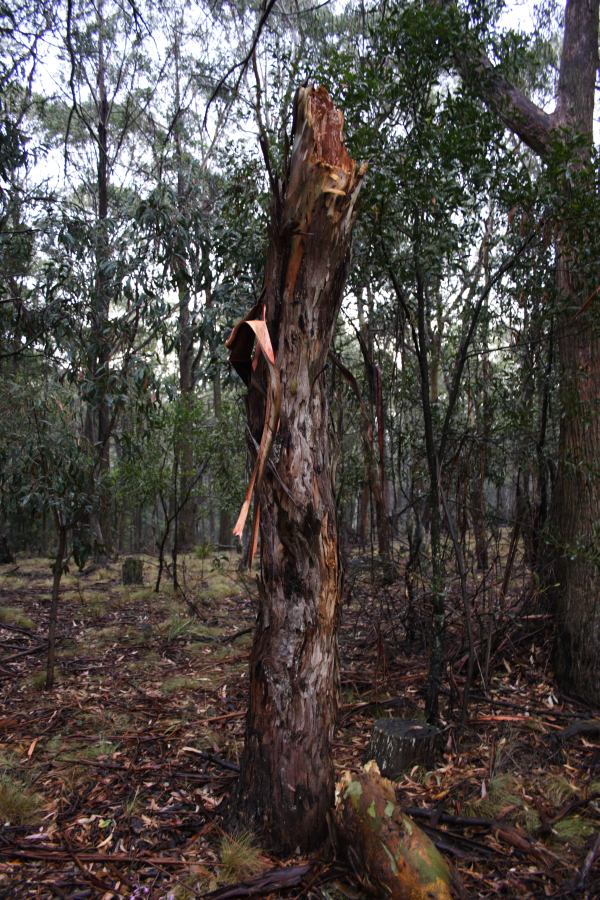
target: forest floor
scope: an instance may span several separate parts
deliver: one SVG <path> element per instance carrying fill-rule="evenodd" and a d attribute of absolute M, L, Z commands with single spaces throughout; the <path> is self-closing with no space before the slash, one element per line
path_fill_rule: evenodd
<path fill-rule="evenodd" d="M 146 587 L 122 587 L 119 562 L 65 575 L 60 608 L 57 685 L 51 693 L 43 689 L 51 566 L 49 559 L 22 559 L 0 569 L 0 823 L 0 897 L 132 898 L 255 897 L 358 898 L 367 896 L 355 872 L 327 858 L 281 860 L 268 856 L 250 835 L 226 834 L 219 814 L 234 786 L 243 741 L 248 661 L 255 602 L 253 578 L 240 576 L 234 554 L 213 559 L 184 558 L 184 596 L 175 596 L 166 584 L 155 594 L 156 561 L 144 556 Z M 444 696 L 445 754 L 433 771 L 416 768 L 398 783 L 398 795 L 458 871 L 466 897 L 600 897 L 600 741 L 597 712 L 559 695 L 552 683 L 544 616 L 519 617 L 509 603 L 496 617 L 488 654 L 484 648 L 491 612 L 480 611 L 482 657 L 487 657 L 488 676 L 474 687 L 464 727 L 458 726 L 467 652 L 449 637 L 452 690 Z M 416 636 L 407 644 L 404 583 L 379 584 L 368 566 L 355 559 L 346 577 L 346 598 L 341 631 L 342 699 L 335 745 L 337 770 L 360 767 L 375 719 L 386 715 L 421 718 L 427 658 Z"/>

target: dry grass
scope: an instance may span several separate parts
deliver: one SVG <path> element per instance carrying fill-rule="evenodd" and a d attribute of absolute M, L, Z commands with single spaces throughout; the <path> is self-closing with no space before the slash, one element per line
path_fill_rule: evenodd
<path fill-rule="evenodd" d="M 26 615 L 20 610 L 14 607 L 8 606 L 0 607 L 0 622 L 31 630 L 35 630 L 35 624 L 31 618 Z"/>
<path fill-rule="evenodd" d="M 254 836 L 249 832 L 242 832 L 236 835 L 227 835 L 223 837 L 220 847 L 220 858 L 219 881 L 223 883 L 237 883 L 260 873 L 265 867 L 265 860 L 260 849 L 256 844 Z"/>
<path fill-rule="evenodd" d="M 39 814 L 41 803 L 41 798 L 20 782 L 7 773 L 0 777 L 0 820 L 4 823 L 9 823 L 13 825 L 23 825 L 35 821 Z"/>

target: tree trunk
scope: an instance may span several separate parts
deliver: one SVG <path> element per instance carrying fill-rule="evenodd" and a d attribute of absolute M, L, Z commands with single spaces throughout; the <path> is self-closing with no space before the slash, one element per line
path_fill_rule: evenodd
<path fill-rule="evenodd" d="M 260 508 L 261 564 L 259 613 L 250 664 L 250 700 L 238 795 L 238 810 L 242 819 L 263 833 L 273 847 L 283 852 L 319 846 L 326 834 L 326 814 L 333 807 L 334 785 L 331 745 L 338 695 L 337 623 L 339 614 L 341 573 L 338 559 L 337 530 L 329 448 L 325 365 L 342 296 L 348 262 L 355 203 L 363 173 L 346 153 L 341 136 L 343 119 L 324 89 L 300 88 L 296 96 L 294 141 L 288 176 L 274 205 L 271 246 L 267 262 L 263 298 L 281 383 L 279 428 L 271 457 L 276 476 L 267 468 L 256 493 Z M 249 379 L 248 416 L 251 433 L 257 437 L 263 429 L 267 368 L 263 354 Z"/>
<path fill-rule="evenodd" d="M 171 261 L 171 270 L 178 292 L 179 317 L 178 326 L 179 354 L 179 387 L 181 403 L 180 423 L 177 433 L 175 452 L 178 458 L 179 476 L 179 496 L 186 499 L 178 513 L 176 531 L 177 550 L 183 552 L 192 549 L 196 542 L 196 517 L 197 509 L 196 498 L 190 488 L 195 475 L 194 468 L 194 450 L 192 421 L 193 415 L 195 382 L 194 363 L 195 356 L 193 318 L 190 309 L 191 294 L 190 289 L 191 279 L 184 251 L 181 247 L 180 252 L 174 252 Z M 177 206 L 179 215 L 183 215 L 186 205 L 189 188 L 187 187 L 182 142 L 183 114 L 181 104 L 180 71 L 180 38 L 176 32 L 173 47 L 173 53 L 175 65 L 175 106 L 176 112 L 173 129 L 177 172 Z"/>
<path fill-rule="evenodd" d="M 102 1 L 98 8 L 98 153 L 97 179 L 98 191 L 98 231 L 96 247 L 96 267 L 95 288 L 96 292 L 93 314 L 96 346 L 94 350 L 95 357 L 92 364 L 92 376 L 98 388 L 93 413 L 96 423 L 96 439 L 99 457 L 100 491 L 97 530 L 101 535 L 100 557 L 113 552 L 111 491 L 108 481 L 110 470 L 110 435 L 112 427 L 111 416 L 107 395 L 109 387 L 111 348 L 107 335 L 110 311 L 110 277 L 106 269 L 111 257 L 108 230 L 109 196 L 109 165 L 108 134 L 110 110 L 106 84 L 106 62 L 104 52 L 104 9 Z"/>
<path fill-rule="evenodd" d="M 552 597 L 554 602 L 557 631 L 554 659 L 557 678 L 563 687 L 595 704 L 600 702 L 600 576 L 598 512 L 600 508 L 600 418 L 598 406 L 600 394 L 600 338 L 597 325 L 588 321 L 587 326 L 574 315 L 572 310 L 566 311 L 558 333 L 558 352 L 561 374 L 561 421 L 557 478 L 551 511 L 550 536 L 552 559 Z M 573 291 L 573 282 L 566 260 L 559 261 L 558 281 L 564 296 Z M 581 293 L 577 292 L 573 298 L 581 301 Z"/>
<path fill-rule="evenodd" d="M 45 688 L 49 690 L 53 688 L 55 676 L 56 635 L 58 616 L 58 608 L 60 593 L 60 585 L 64 571 L 65 557 L 67 545 L 67 528 L 62 522 L 57 512 L 55 518 L 58 540 L 57 554 L 53 567 L 53 580 L 49 616 L 48 649 Z"/>

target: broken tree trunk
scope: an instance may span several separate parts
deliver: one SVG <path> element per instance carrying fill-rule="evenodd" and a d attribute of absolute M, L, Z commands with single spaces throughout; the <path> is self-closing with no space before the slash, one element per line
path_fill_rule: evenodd
<path fill-rule="evenodd" d="M 270 245 L 261 300 L 248 319 L 252 328 L 239 326 L 228 342 L 236 368 L 248 383 L 247 413 L 250 431 L 260 459 L 253 476 L 260 521 L 261 560 L 259 612 L 250 663 L 250 700 L 237 801 L 239 817 L 264 835 L 272 847 L 283 852 L 317 847 L 327 834 L 326 814 L 333 807 L 334 785 L 331 745 L 337 702 L 337 631 L 341 580 L 329 441 L 325 367 L 346 278 L 355 204 L 364 171 L 349 157 L 342 140 L 343 118 L 323 88 L 299 88 L 295 98 L 293 147 L 287 177 L 275 196 Z M 246 367 L 240 360 L 240 345 L 253 341 L 256 334 L 262 349 Z"/>
<path fill-rule="evenodd" d="M 356 872 L 370 892 L 395 900 L 450 900 L 451 875 L 443 858 L 430 839 L 402 810 L 396 798 L 393 784 L 381 776 L 375 763 L 371 762 L 359 773 L 345 772 L 336 788 L 337 799 L 335 814 L 336 827 L 340 842 Z"/>

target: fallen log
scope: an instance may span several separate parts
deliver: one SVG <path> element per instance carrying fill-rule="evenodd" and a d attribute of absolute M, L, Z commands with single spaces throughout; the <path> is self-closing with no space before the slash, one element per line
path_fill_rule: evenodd
<path fill-rule="evenodd" d="M 393 783 L 381 776 L 376 763 L 370 761 L 360 773 L 345 772 L 336 788 L 335 822 L 341 849 L 345 851 L 358 876 L 375 895 L 388 897 L 392 900 L 450 900 L 451 875 L 446 863 L 433 843 L 411 818 L 405 815 L 397 802 Z"/>

